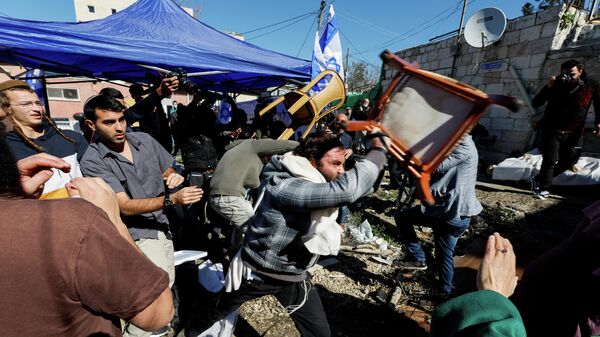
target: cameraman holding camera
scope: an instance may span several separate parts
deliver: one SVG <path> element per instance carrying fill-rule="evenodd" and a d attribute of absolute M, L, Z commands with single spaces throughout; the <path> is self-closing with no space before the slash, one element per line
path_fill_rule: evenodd
<path fill-rule="evenodd" d="M 540 199 L 544 199 L 549 196 L 548 190 L 552 183 L 553 177 L 558 175 L 573 166 L 579 158 L 580 153 L 574 150 L 582 135 L 587 114 L 593 100 L 595 115 L 595 133 L 599 137 L 600 117 L 600 90 L 597 82 L 588 79 L 581 63 L 572 58 L 561 65 L 561 74 L 549 78 L 548 82 L 534 98 L 532 102 L 534 107 L 538 107 L 547 102 L 546 110 L 542 119 L 538 125 L 542 130 L 542 150 L 543 160 L 540 173 L 531 180 L 531 189 L 534 196 Z"/>

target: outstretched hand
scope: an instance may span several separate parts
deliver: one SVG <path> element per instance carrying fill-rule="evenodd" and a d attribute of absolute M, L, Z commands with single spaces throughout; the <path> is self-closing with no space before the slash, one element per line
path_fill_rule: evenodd
<path fill-rule="evenodd" d="M 499 233 L 495 233 L 489 236 L 486 247 L 486 250 L 479 269 L 477 277 L 477 285 L 478 289 L 482 290 L 486 289 L 495 291 L 507 297 L 513 294 L 517 284 L 518 278 L 516 275 L 516 257 L 514 253 L 512 245 L 509 240 L 505 239 Z"/>
<path fill-rule="evenodd" d="M 390 143 L 391 145 L 391 139 L 378 128 L 374 127 L 369 133 L 368 138 L 371 138 L 371 147 L 374 148 L 378 147 L 383 148 L 387 151 L 389 148 Z"/>
<path fill-rule="evenodd" d="M 51 169 L 55 168 L 68 173 L 71 168 L 70 164 L 60 158 L 44 153 L 39 153 L 20 160 L 17 162 L 17 166 L 21 175 L 21 183 L 23 190 L 27 196 L 40 197 L 44 184 L 52 177 L 53 173 Z"/>

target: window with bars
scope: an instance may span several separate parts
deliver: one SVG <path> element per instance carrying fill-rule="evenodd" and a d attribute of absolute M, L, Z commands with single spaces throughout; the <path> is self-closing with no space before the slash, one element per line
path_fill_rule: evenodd
<path fill-rule="evenodd" d="M 54 100 L 58 100 L 79 101 L 80 99 L 79 94 L 79 90 L 77 89 L 63 88 L 47 88 L 47 90 L 48 98 Z"/>

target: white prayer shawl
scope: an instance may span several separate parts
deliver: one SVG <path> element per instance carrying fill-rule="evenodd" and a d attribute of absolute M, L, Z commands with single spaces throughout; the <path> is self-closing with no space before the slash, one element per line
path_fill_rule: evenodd
<path fill-rule="evenodd" d="M 319 255 L 337 255 L 339 251 L 341 242 L 341 228 L 336 221 L 338 214 L 338 208 L 327 208 L 325 209 L 315 210 L 311 212 L 311 223 L 306 234 L 302 236 L 302 240 L 305 246 L 311 253 Z M 319 171 L 304 157 L 293 155 L 291 152 L 284 154 L 281 162 L 288 171 L 295 177 L 316 183 L 326 183 L 327 181 Z"/>
<path fill-rule="evenodd" d="M 341 228 L 336 221 L 338 214 L 338 208 L 325 208 L 327 209 L 316 210 L 311 213 L 311 223 L 306 234 L 302 236 L 303 243 L 310 252 L 317 255 L 337 255 L 339 251 L 341 242 Z M 319 171 L 304 157 L 293 155 L 291 151 L 284 154 L 281 162 L 290 173 L 295 177 L 317 183 L 326 183 L 325 179 Z M 231 292 L 239 288 L 243 279 L 252 280 L 251 269 L 243 262 L 240 249 L 231 262 L 225 280 L 225 286 L 226 292 Z"/>

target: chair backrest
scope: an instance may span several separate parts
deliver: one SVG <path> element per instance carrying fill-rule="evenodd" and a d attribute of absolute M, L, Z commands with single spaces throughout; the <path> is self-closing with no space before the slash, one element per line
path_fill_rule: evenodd
<path fill-rule="evenodd" d="M 344 82 L 336 72 L 331 70 L 325 70 L 309 83 L 301 88 L 288 93 L 272 102 L 259 112 L 260 116 L 273 108 L 279 103 L 284 102 L 286 108 L 292 119 L 292 123 L 289 128 L 283 132 L 279 139 L 287 139 L 293 134 L 295 129 L 303 125 L 309 125 L 301 137 L 304 138 L 309 134 L 316 123 L 323 117 L 342 106 L 345 101 L 346 93 Z M 319 92 L 309 95 L 312 88 L 327 75 L 329 79 L 328 84 Z M 336 104 L 324 110 L 327 106 L 338 100 Z"/>
<path fill-rule="evenodd" d="M 386 64 L 398 72 L 376 104 L 368 121 L 346 123 L 348 131 L 370 130 L 374 128 L 379 128 L 392 139 L 389 152 L 402 162 L 405 162 L 409 171 L 419 178 L 419 184 L 422 200 L 431 204 L 435 202 L 429 188 L 429 179 L 434 170 L 451 152 L 461 139 L 477 122 L 490 104 L 499 104 L 510 108 L 514 107 L 514 98 L 490 95 L 468 85 L 438 74 L 422 70 L 391 53 L 385 52 L 381 55 Z"/>

